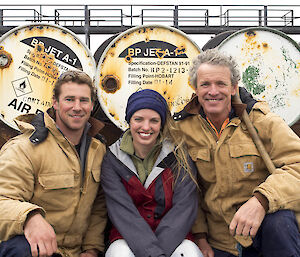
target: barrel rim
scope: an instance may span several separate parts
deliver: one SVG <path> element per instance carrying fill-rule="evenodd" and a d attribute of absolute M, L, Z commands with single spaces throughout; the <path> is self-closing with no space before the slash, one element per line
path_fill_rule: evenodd
<path fill-rule="evenodd" d="M 218 47 L 219 48 L 232 38 L 239 34 L 244 33 L 247 31 L 253 30 L 257 30 L 264 31 L 273 32 L 273 33 L 281 36 L 289 41 L 300 51 L 300 47 L 297 42 L 290 37 L 286 34 L 278 30 L 272 28 L 266 27 L 250 27 L 248 28 L 244 28 L 246 29 L 239 30 L 235 32 L 229 36 L 220 43 Z"/>

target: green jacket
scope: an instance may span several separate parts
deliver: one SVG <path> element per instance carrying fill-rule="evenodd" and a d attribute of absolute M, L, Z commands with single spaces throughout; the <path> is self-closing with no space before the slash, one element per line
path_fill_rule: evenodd
<path fill-rule="evenodd" d="M 13 138 L 2 147 L 0 154 L 0 240 L 4 241 L 16 235 L 23 234 L 23 227 L 28 213 L 34 210 L 39 210 L 55 230 L 59 251 L 63 256 L 78 257 L 81 252 L 87 249 L 95 248 L 104 251 L 104 237 L 103 232 L 106 225 L 106 211 L 104 198 L 102 190 L 98 190 L 100 183 L 100 169 L 103 156 L 106 150 L 104 144 L 92 136 L 86 158 L 85 175 L 82 179 L 79 156 L 75 148 L 63 135 L 57 128 L 53 119 L 45 112 L 44 118 L 45 126 L 49 131 L 44 141 L 38 144 L 34 144 L 28 139 L 34 133 L 34 127 L 23 120 L 29 116 L 22 116 L 21 120 L 16 122 L 23 134 Z"/>
<path fill-rule="evenodd" d="M 245 124 L 237 117 L 232 118 L 218 139 L 214 131 L 204 117 L 199 114 L 199 103 L 195 97 L 188 108 L 190 115 L 177 123 L 185 135 L 190 155 L 197 166 L 200 177 L 200 183 L 203 198 L 199 201 L 203 204 L 199 207 L 198 218 L 193 228 L 193 233 L 208 233 L 208 242 L 214 247 L 237 255 L 236 244 L 238 240 L 243 246 L 249 246 L 252 242 L 251 238 L 238 236 L 234 238 L 229 234 L 229 225 L 235 213 L 240 206 L 253 196 L 253 192 L 259 192 L 267 198 L 269 203 L 269 213 L 282 209 L 290 209 L 296 212 L 298 223 L 300 222 L 300 140 L 282 119 L 270 111 L 266 103 L 258 102 L 254 105 L 250 113 L 250 118 L 260 137 L 276 168 L 276 172 L 272 174 L 269 173 L 261 157 L 248 132 Z"/>

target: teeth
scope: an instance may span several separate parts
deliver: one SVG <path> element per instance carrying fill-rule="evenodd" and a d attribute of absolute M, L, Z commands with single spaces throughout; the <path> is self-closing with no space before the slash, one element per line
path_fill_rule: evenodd
<path fill-rule="evenodd" d="M 138 133 L 142 136 L 150 136 L 152 134 L 150 133 Z"/>
<path fill-rule="evenodd" d="M 219 101 L 219 99 L 207 99 L 207 101 L 211 101 L 216 102 L 214 101 Z"/>

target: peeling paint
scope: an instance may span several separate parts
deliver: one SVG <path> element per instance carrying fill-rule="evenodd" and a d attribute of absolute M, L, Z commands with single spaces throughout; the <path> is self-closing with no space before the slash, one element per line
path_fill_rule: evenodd
<path fill-rule="evenodd" d="M 239 85 L 244 87 L 253 94 L 256 99 L 267 101 L 272 111 L 280 115 L 290 126 L 300 118 L 300 95 L 295 93 L 300 91 L 300 49 L 295 42 L 286 35 L 279 31 L 273 29 L 262 27 L 258 28 L 244 29 L 233 34 L 222 42 L 219 46 L 219 49 L 233 56 L 236 60 L 240 68 L 242 80 Z"/>
<path fill-rule="evenodd" d="M 12 57 L 12 55 L 8 52 L 4 50 L 4 47 L 0 46 L 0 69 L 5 69 L 9 67 L 13 60 Z"/>

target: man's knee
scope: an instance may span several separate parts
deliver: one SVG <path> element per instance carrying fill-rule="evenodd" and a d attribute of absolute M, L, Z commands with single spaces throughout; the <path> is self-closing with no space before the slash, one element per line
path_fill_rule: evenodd
<path fill-rule="evenodd" d="M 300 256 L 300 239 L 297 221 L 294 212 L 287 210 L 281 210 L 267 215 L 266 215 L 261 225 L 259 232 L 255 238 L 253 244 L 255 248 L 262 252 L 263 256 L 281 257 Z"/>
<path fill-rule="evenodd" d="M 171 256 L 172 257 L 203 257 L 202 253 L 201 252 L 196 244 L 189 240 L 185 239 L 175 250 Z"/>
<path fill-rule="evenodd" d="M 0 257 L 31 257 L 32 255 L 31 256 L 30 246 L 27 240 L 24 235 L 19 235 L 1 243 L 0 246 Z"/>
<path fill-rule="evenodd" d="M 114 241 L 109 247 L 105 254 L 105 257 L 135 257 L 133 253 L 124 239 L 121 239 Z"/>
<path fill-rule="evenodd" d="M 266 215 L 263 221 L 261 226 L 264 233 L 279 234 L 277 235 L 281 236 L 286 233 L 289 233 L 294 231 L 298 231 L 298 227 L 297 220 L 296 220 L 294 212 L 290 210 L 282 210 L 272 213 Z"/>

